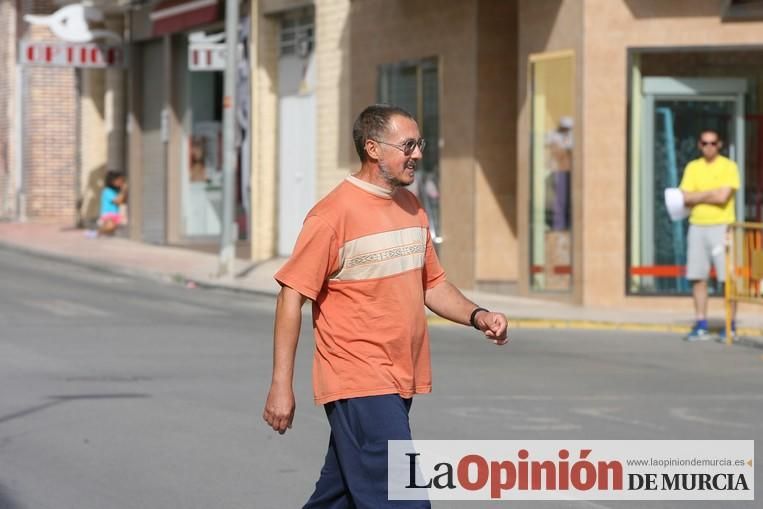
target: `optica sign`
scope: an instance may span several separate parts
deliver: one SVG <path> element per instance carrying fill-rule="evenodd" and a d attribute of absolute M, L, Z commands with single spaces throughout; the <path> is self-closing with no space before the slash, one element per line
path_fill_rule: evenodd
<path fill-rule="evenodd" d="M 97 68 L 123 67 L 125 63 L 124 48 L 120 45 L 106 45 L 94 43 L 58 43 L 21 41 L 20 46 L 19 62 L 23 65 L 64 67 Z"/>

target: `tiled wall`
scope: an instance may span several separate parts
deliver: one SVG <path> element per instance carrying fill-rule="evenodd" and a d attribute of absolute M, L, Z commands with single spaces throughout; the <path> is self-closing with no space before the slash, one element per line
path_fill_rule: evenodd
<path fill-rule="evenodd" d="M 481 283 L 515 283 L 519 275 L 517 207 L 516 121 L 517 115 L 517 3 L 499 0 L 480 0 L 478 9 L 478 57 L 477 64 L 478 81 L 476 136 L 476 204 L 475 218 L 476 280 Z M 501 292 L 501 284 L 494 287 Z"/>
<path fill-rule="evenodd" d="M 441 218 L 444 241 L 441 246 L 440 257 L 450 280 L 459 286 L 469 288 L 474 286 L 476 261 L 475 236 L 476 164 L 475 164 L 478 80 L 476 71 L 477 53 L 477 2 L 465 2 L 458 0 L 423 0 L 415 2 L 414 15 L 410 2 L 389 2 L 382 0 L 361 0 L 352 2 L 351 26 L 352 116 L 357 115 L 366 105 L 376 102 L 378 66 L 405 60 L 435 57 L 439 57 L 440 93 L 440 133 L 443 144 L 440 151 L 440 166 Z"/>
<path fill-rule="evenodd" d="M 26 191 L 26 216 L 31 219 L 47 219 L 73 222 L 76 216 L 77 178 L 78 168 L 78 145 L 77 140 L 78 118 L 76 70 L 67 68 L 28 67 L 24 73 L 25 98 L 23 102 L 24 184 Z M 57 8 L 52 0 L 22 1 L 23 13 L 49 14 Z M 25 25 L 23 36 L 36 41 L 56 41 L 54 37 L 46 27 Z"/>
<path fill-rule="evenodd" d="M 275 255 L 277 240 L 277 199 L 278 195 L 277 178 L 278 162 L 277 149 L 278 145 L 277 132 L 278 102 L 277 92 L 278 42 L 279 19 L 275 17 L 266 16 L 258 9 L 256 3 L 252 1 L 252 31 L 256 54 L 256 66 L 252 71 L 252 190 L 251 251 L 253 260 L 266 260 Z"/>
<path fill-rule="evenodd" d="M 278 71 L 278 37 L 280 22 L 279 13 L 286 9 L 303 6 L 311 2 L 273 1 L 259 7 L 275 11 L 271 15 L 253 5 L 253 33 L 256 33 L 257 63 L 252 75 L 253 132 L 252 217 L 252 259 L 263 260 L 274 256 L 277 244 L 278 204 L 278 99 L 277 95 Z M 349 111 L 349 43 L 348 22 L 350 7 L 350 0 L 318 0 L 315 4 L 317 88 L 316 95 L 317 108 L 316 197 L 323 197 L 348 174 L 352 165 L 350 152 L 352 115 Z"/>
<path fill-rule="evenodd" d="M 328 0 L 316 2 L 316 15 L 317 111 L 317 184 L 316 197 L 320 199 L 333 189 L 339 182 L 358 166 L 351 139 L 352 124 L 354 119 L 350 107 L 350 84 L 351 80 L 350 53 L 350 0 Z"/>

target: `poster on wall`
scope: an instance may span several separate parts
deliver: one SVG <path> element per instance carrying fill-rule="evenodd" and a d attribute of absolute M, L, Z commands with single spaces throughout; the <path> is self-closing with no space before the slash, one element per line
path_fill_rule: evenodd
<path fill-rule="evenodd" d="M 184 222 L 185 234 L 191 236 L 219 235 L 221 230 L 222 180 L 222 124 L 217 121 L 201 121 L 194 124 L 189 142 L 189 166 L 187 192 L 184 204 L 185 211 Z"/>
<path fill-rule="evenodd" d="M 191 182 L 206 182 L 212 186 L 220 186 L 222 182 L 222 166 L 221 162 L 222 150 L 222 126 L 220 122 L 212 121 L 194 123 L 191 141 L 189 173 Z"/>

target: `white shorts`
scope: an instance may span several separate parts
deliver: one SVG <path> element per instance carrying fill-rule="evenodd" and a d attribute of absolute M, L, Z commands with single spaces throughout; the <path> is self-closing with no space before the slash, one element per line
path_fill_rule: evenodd
<path fill-rule="evenodd" d="M 715 267 L 717 282 L 725 282 L 725 250 L 727 225 L 693 225 L 689 226 L 687 242 L 687 259 L 686 278 L 691 281 L 705 280 L 709 277 L 711 263 Z"/>

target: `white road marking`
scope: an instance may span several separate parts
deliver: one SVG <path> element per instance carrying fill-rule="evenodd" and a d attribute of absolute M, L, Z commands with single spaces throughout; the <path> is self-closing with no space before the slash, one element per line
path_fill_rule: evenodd
<path fill-rule="evenodd" d="M 542 425 L 510 425 L 506 426 L 508 429 L 516 431 L 569 431 L 582 429 L 582 427 L 578 425 L 570 424 Z"/>
<path fill-rule="evenodd" d="M 176 314 L 184 316 L 204 315 L 205 316 L 228 316 L 227 312 L 212 308 L 203 307 L 176 301 L 169 301 L 161 304 L 161 309 Z"/>
<path fill-rule="evenodd" d="M 212 308 L 205 307 L 172 300 L 160 301 L 152 299 L 140 299 L 130 298 L 128 300 L 129 304 L 139 307 L 168 314 L 185 317 L 194 316 L 229 316 L 228 312 Z"/>
<path fill-rule="evenodd" d="M 620 410 L 617 408 L 574 408 L 570 410 L 574 413 L 607 421 L 644 427 L 656 430 L 664 430 L 664 427 L 650 422 L 643 421 L 621 417 L 612 414 Z"/>
<path fill-rule="evenodd" d="M 43 300 L 25 300 L 21 301 L 23 304 L 46 311 L 57 316 L 66 317 L 100 317 L 111 316 L 110 312 L 80 303 L 58 299 L 47 299 Z"/>
<path fill-rule="evenodd" d="M 670 408 L 670 415 L 680 419 L 692 422 L 717 426 L 737 428 L 740 429 L 751 429 L 754 427 L 747 424 L 725 420 L 719 420 L 693 415 L 689 408 Z"/>
<path fill-rule="evenodd" d="M 517 417 L 521 416 L 521 412 L 515 410 L 493 407 L 453 407 L 447 409 L 447 412 L 456 416 L 466 418 L 485 417 L 489 418 L 497 415 L 503 417 Z"/>
<path fill-rule="evenodd" d="M 589 501 L 579 501 L 577 502 L 587 507 L 588 507 L 596 509 L 610 509 L 610 507 L 597 503 Z"/>
<path fill-rule="evenodd" d="M 536 395 L 443 395 L 444 399 L 461 400 L 508 401 L 537 401 L 541 402 L 556 401 L 607 401 L 640 400 L 670 399 L 677 398 L 684 400 L 713 401 L 717 400 L 724 401 L 763 401 L 763 394 L 720 394 L 708 395 L 700 394 L 690 395 L 665 393 L 663 394 L 648 394 L 628 395 L 624 394 L 581 396 L 576 395 L 562 396 Z"/>
<path fill-rule="evenodd" d="M 576 424 L 565 422 L 553 417 L 535 417 L 527 414 L 528 412 L 510 409 L 494 407 L 452 407 L 445 411 L 460 418 L 471 419 L 477 418 L 488 419 L 498 417 L 502 419 L 502 427 L 512 430 L 519 431 L 567 431 L 580 429 L 582 427 Z"/>

